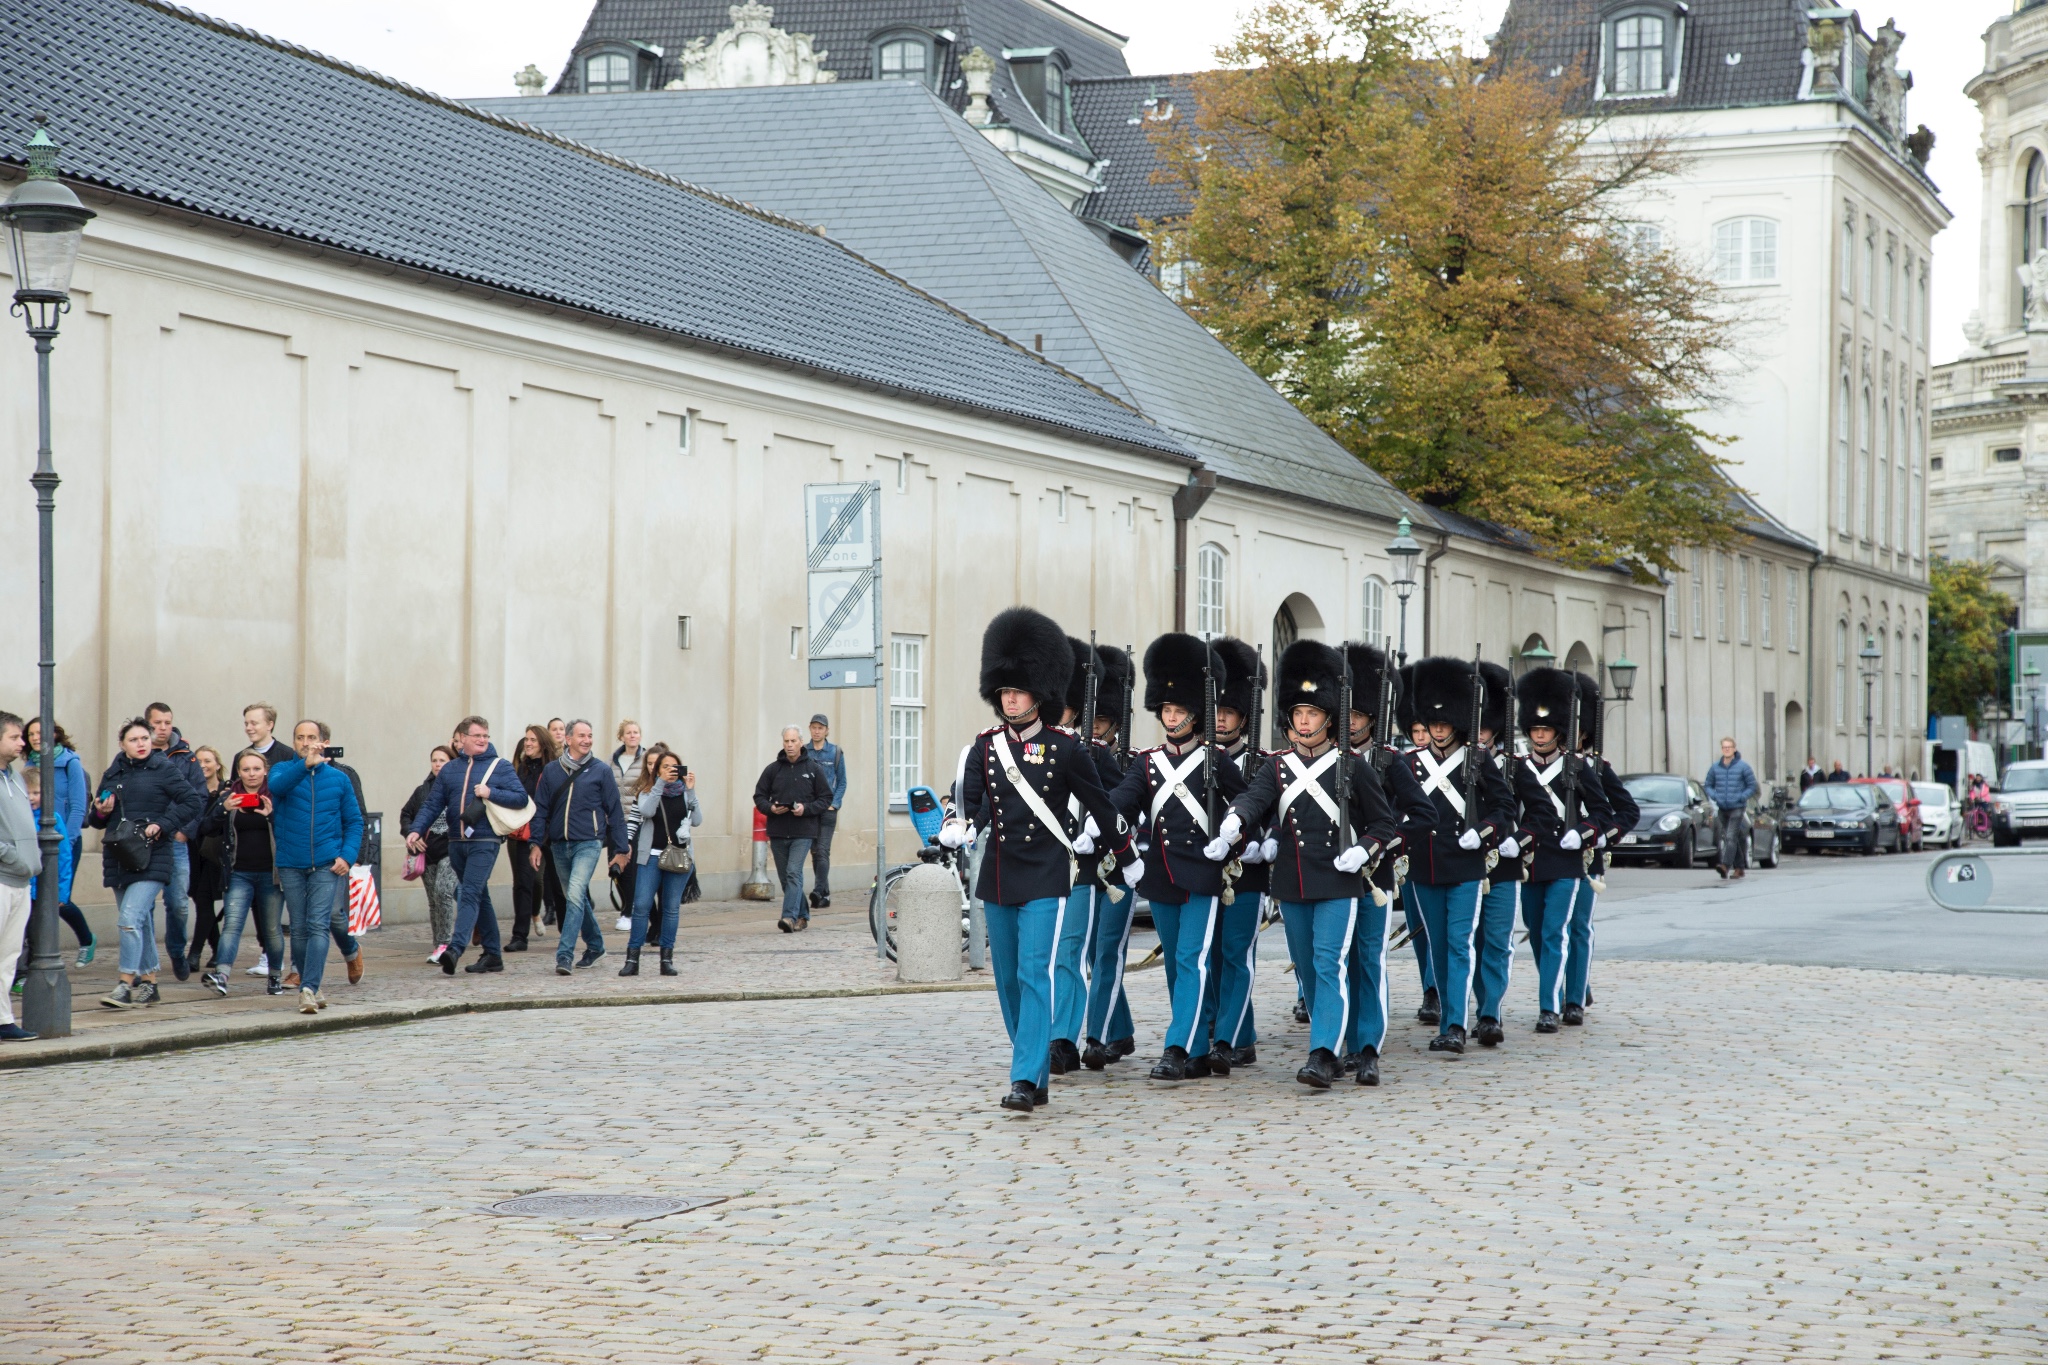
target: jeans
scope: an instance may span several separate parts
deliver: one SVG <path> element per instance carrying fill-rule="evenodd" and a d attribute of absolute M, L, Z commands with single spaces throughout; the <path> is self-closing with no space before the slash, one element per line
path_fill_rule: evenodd
<path fill-rule="evenodd" d="M 1590 888 L 1580 878 L 1530 883 L 1522 902 L 1522 912 L 1537 970 L 1539 1012 L 1561 1013 L 1561 998 L 1569 948 L 1569 931 L 1577 898 L 1581 893 L 1590 894 Z"/>
<path fill-rule="evenodd" d="M 216 957 L 218 969 L 225 974 L 233 969 L 247 918 L 253 904 L 256 913 L 259 940 L 270 964 L 270 974 L 275 977 L 283 975 L 284 952 L 279 927 L 280 921 L 279 904 L 281 896 L 269 873 L 230 872 L 224 889 L 220 945 Z"/>
<path fill-rule="evenodd" d="M 664 872 L 658 866 L 657 855 L 653 855 L 638 867 L 634 884 L 634 895 L 631 914 L 632 922 L 627 950 L 629 954 L 639 951 L 645 944 L 657 895 L 660 901 L 660 946 L 665 953 L 673 951 L 679 920 L 679 908 L 690 877 L 690 872 Z"/>
<path fill-rule="evenodd" d="M 803 892 L 804 864 L 812 849 L 813 840 L 805 838 L 770 839 L 771 850 L 783 889 L 782 918 L 807 922 L 809 916 L 809 907 Z"/>
<path fill-rule="evenodd" d="M 591 953 L 604 952 L 603 938 L 590 902 L 590 883 L 605 847 L 601 840 L 580 840 L 554 843 L 547 850 L 565 890 L 565 903 L 556 953 L 558 963 L 569 963 L 580 933 Z"/>
<path fill-rule="evenodd" d="M 836 806 L 822 813 L 819 833 L 811 848 L 814 889 L 815 894 L 821 898 L 830 898 L 830 869 L 831 851 L 839 811 Z"/>
<path fill-rule="evenodd" d="M 1027 1081 L 1042 1089 L 1048 1082 L 1054 994 L 1052 961 L 1066 906 L 1064 898 L 1048 897 L 1013 906 L 984 902 L 989 941 L 989 955 L 1004 1023 L 1012 1042 L 1011 1081 Z"/>
<path fill-rule="evenodd" d="M 138 881 L 129 884 L 118 893 L 118 922 L 120 938 L 118 969 L 123 977 L 153 976 L 160 965 L 155 939 L 154 910 L 157 896 L 166 890 L 166 882 Z"/>
<path fill-rule="evenodd" d="M 1441 1012 L 1440 1037 L 1453 1026 L 1464 1027 L 1467 1023 L 1467 1008 L 1474 967 L 1474 942 L 1479 924 L 1479 880 L 1453 884 L 1408 883 L 1404 890 L 1420 913 L 1429 935 L 1431 972 L 1440 993 Z"/>
<path fill-rule="evenodd" d="M 182 961 L 188 952 L 189 938 L 187 918 L 189 910 L 190 844 L 173 840 L 171 846 L 174 870 L 172 880 L 161 887 L 165 911 L 164 952 L 175 961 Z"/>
<path fill-rule="evenodd" d="M 1717 808 L 1715 819 L 1719 864 L 1727 870 L 1748 869 L 1748 833 L 1745 807 L 1732 808 Z"/>
<path fill-rule="evenodd" d="M 1344 898 L 1309 902 L 1281 902 L 1283 927 L 1310 1017 L 1310 1050 L 1323 1049 L 1342 1056 L 1354 1033 L 1354 983 L 1350 968 L 1358 921 L 1359 899 Z"/>
<path fill-rule="evenodd" d="M 1084 949 L 1090 965 L 1089 990 L 1085 1008 L 1084 1036 L 1099 1042 L 1113 1043 L 1131 1039 L 1135 1030 L 1124 988 L 1124 975 L 1136 902 L 1135 892 L 1122 888 L 1120 898 L 1112 898 L 1107 889 L 1097 889 L 1090 936 Z"/>
<path fill-rule="evenodd" d="M 333 872 L 330 867 L 308 868 L 279 867 L 276 871 L 284 898 L 291 910 L 291 956 L 300 976 L 301 989 L 317 991 L 322 987 L 332 920 L 338 901 L 344 936 L 347 911 L 346 875 Z"/>
<path fill-rule="evenodd" d="M 459 881 L 456 919 L 447 943 L 447 950 L 458 959 L 467 948 L 473 932 L 481 928 L 483 953 L 492 956 L 500 955 L 502 946 L 497 919 L 487 884 L 499 852 L 499 844 L 495 839 L 450 841 L 449 860 Z"/>
<path fill-rule="evenodd" d="M 1173 969 L 1168 980 L 1172 1012 L 1164 1046 L 1183 1048 L 1191 1059 L 1208 1055 L 1213 1017 L 1209 1009 L 1208 984 L 1213 967 L 1211 949 L 1219 906 L 1217 897 L 1192 896 L 1182 906 L 1152 902 L 1153 919 L 1166 957 Z"/>

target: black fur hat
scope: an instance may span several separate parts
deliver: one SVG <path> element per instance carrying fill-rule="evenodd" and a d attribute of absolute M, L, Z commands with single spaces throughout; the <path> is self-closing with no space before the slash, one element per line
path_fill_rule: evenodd
<path fill-rule="evenodd" d="M 1085 730 L 1086 722 L 1080 715 L 1084 705 L 1087 685 L 1087 666 L 1095 656 L 1095 652 L 1088 642 L 1069 635 L 1068 640 L 1073 655 L 1073 671 L 1067 687 L 1065 703 L 1067 708 L 1075 712 L 1077 718 L 1075 724 Z"/>
<path fill-rule="evenodd" d="M 1545 725 L 1554 729 L 1562 740 L 1568 727 L 1575 675 L 1559 668 L 1545 666 L 1532 669 L 1519 680 L 1515 688 L 1518 704 L 1517 726 L 1520 732 L 1526 735 L 1534 725 Z"/>
<path fill-rule="evenodd" d="M 1264 676 L 1263 664 L 1253 646 L 1233 637 L 1218 637 L 1211 643 L 1228 675 L 1228 684 L 1218 688 L 1218 705 L 1236 710 L 1249 725 L 1257 682 Z"/>
<path fill-rule="evenodd" d="M 1399 734 L 1389 738 L 1387 742 L 1396 742 L 1410 738 L 1416 721 L 1413 699 L 1414 675 L 1415 665 L 1411 663 L 1396 669 L 1397 691 L 1395 710 L 1396 724 Z"/>
<path fill-rule="evenodd" d="M 1470 738 L 1472 665 L 1463 659 L 1447 656 L 1436 656 L 1419 660 L 1413 666 L 1412 680 L 1414 716 L 1425 724 L 1449 723 L 1460 738 Z"/>
<path fill-rule="evenodd" d="M 1591 744 L 1599 737 L 1601 714 L 1601 690 L 1597 679 L 1586 673 L 1574 672 L 1581 699 L 1581 744 Z"/>
<path fill-rule="evenodd" d="M 1487 661 L 1480 661 L 1478 666 L 1485 683 L 1485 695 L 1482 713 L 1482 728 L 1490 732 L 1497 744 L 1508 732 L 1510 701 L 1514 692 L 1513 680 L 1506 667 Z"/>
<path fill-rule="evenodd" d="M 1299 638 L 1287 647 L 1279 662 L 1279 682 L 1273 697 L 1273 714 L 1284 722 L 1295 706 L 1308 705 L 1321 709 L 1334 720 L 1339 703 L 1342 661 L 1336 650 L 1323 642 Z"/>
<path fill-rule="evenodd" d="M 1097 698 L 1097 716 L 1120 724 L 1132 680 L 1131 656 L 1123 649 L 1107 645 L 1097 645 L 1096 650 L 1101 669 Z"/>
<path fill-rule="evenodd" d="M 1065 697 L 1075 660 L 1064 631 L 1050 618 L 1033 609 L 1019 606 L 1004 610 L 993 619 L 984 633 L 980 679 L 980 696 L 1000 713 L 1000 692 L 1010 687 L 1030 693 L 1045 711 L 1058 706 Z M 1050 722 L 1058 717 L 1040 717 Z"/>
<path fill-rule="evenodd" d="M 1204 710 L 1204 666 L 1210 665 L 1220 701 L 1229 682 L 1227 662 L 1220 653 L 1215 654 L 1212 662 L 1209 646 L 1195 635 L 1172 631 L 1156 639 L 1147 649 L 1143 663 L 1145 675 L 1144 710 L 1155 713 L 1170 702 L 1185 706 L 1196 715 L 1198 726 Z"/>
<path fill-rule="evenodd" d="M 1352 674 L 1352 710 L 1365 714 L 1377 725 L 1382 676 L 1388 669 L 1388 658 L 1381 649 L 1358 642 L 1346 642 L 1342 647 L 1345 658 L 1349 661 Z M 1397 670 L 1394 685 L 1395 716 L 1399 715 L 1403 687 Z"/>

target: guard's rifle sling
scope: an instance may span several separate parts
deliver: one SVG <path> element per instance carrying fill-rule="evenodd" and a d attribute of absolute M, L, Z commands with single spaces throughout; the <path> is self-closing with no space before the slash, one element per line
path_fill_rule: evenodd
<path fill-rule="evenodd" d="M 1383 636 L 1385 648 L 1372 737 L 1373 745 L 1371 758 L 1376 771 L 1384 775 L 1395 756 L 1391 747 L 1394 701 L 1394 670 L 1392 640 Z"/>
<path fill-rule="evenodd" d="M 1476 645 L 1472 671 L 1470 711 L 1466 745 L 1467 750 L 1464 779 L 1464 821 L 1466 830 L 1476 830 L 1478 826 L 1477 814 L 1480 758 L 1478 749 L 1480 729 L 1483 721 L 1485 687 L 1484 678 L 1479 668 L 1481 649 Z"/>
<path fill-rule="evenodd" d="M 1263 661 L 1263 645 L 1257 647 L 1256 675 L 1253 682 L 1252 709 L 1245 737 L 1245 748 L 1241 763 L 1241 770 L 1247 782 L 1251 781 L 1260 760 L 1261 744 L 1261 729 L 1264 722 L 1265 690 L 1266 679 Z"/>
<path fill-rule="evenodd" d="M 1341 671 L 1339 689 L 1337 727 L 1337 756 L 1335 767 L 1337 814 L 1336 849 L 1340 855 L 1352 846 L 1350 831 L 1351 814 L 1350 807 L 1351 784 L 1349 774 L 1351 756 L 1351 721 L 1354 681 L 1348 653 L 1340 649 Z"/>

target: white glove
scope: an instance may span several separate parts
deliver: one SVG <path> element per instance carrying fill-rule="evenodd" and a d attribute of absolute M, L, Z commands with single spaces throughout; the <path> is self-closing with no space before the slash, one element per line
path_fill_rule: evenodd
<path fill-rule="evenodd" d="M 971 841 L 972 834 L 969 826 L 963 821 L 957 818 L 946 820 L 938 833 L 937 840 L 944 847 L 957 850 Z"/>
<path fill-rule="evenodd" d="M 1242 822 L 1238 813 L 1233 808 L 1225 814 L 1217 832 L 1219 838 L 1227 845 L 1236 843 L 1242 833 Z"/>
<path fill-rule="evenodd" d="M 1605 849 L 1608 845 L 1608 840 L 1606 834 L 1602 833 L 1596 840 L 1595 845 L 1596 849 Z"/>
<path fill-rule="evenodd" d="M 1477 830 L 1468 829 L 1461 834 L 1457 842 L 1459 847 L 1467 851 L 1477 851 L 1481 846 L 1482 840 Z"/>
<path fill-rule="evenodd" d="M 1222 862 L 1227 858 L 1232 841 L 1220 835 L 1204 846 L 1204 857 L 1213 862 Z"/>
<path fill-rule="evenodd" d="M 1083 836 L 1091 841 L 1099 837 L 1101 832 L 1093 816 L 1089 815 L 1086 819 L 1083 831 Z"/>
<path fill-rule="evenodd" d="M 1521 850 L 1517 839 L 1511 836 L 1503 840 L 1499 848 L 1500 855 L 1503 861 L 1511 861 L 1518 858 Z"/>
<path fill-rule="evenodd" d="M 1073 840 L 1072 848 L 1076 855 L 1085 857 L 1094 853 L 1095 847 L 1093 839 L 1086 830 Z"/>
<path fill-rule="evenodd" d="M 1124 882 L 1128 887 L 1136 887 L 1143 876 L 1145 869 L 1143 859 L 1136 859 L 1123 869 L 1121 874 Z"/>
<path fill-rule="evenodd" d="M 1560 839 L 1559 844 L 1560 848 L 1566 851 L 1579 851 L 1582 847 L 1582 837 L 1577 829 L 1572 829 L 1565 832 Z"/>
<path fill-rule="evenodd" d="M 1261 848 L 1262 860 L 1269 864 L 1274 863 L 1277 859 L 1279 844 L 1276 836 L 1270 836 L 1263 841 Z"/>
<path fill-rule="evenodd" d="M 1241 863 L 1248 866 L 1257 864 L 1264 861 L 1264 846 L 1262 841 L 1252 840 L 1247 842 L 1240 856 Z"/>
<path fill-rule="evenodd" d="M 1341 852 L 1334 860 L 1335 869 L 1345 875 L 1354 874 L 1364 867 L 1368 857 L 1367 849 L 1355 845 Z"/>

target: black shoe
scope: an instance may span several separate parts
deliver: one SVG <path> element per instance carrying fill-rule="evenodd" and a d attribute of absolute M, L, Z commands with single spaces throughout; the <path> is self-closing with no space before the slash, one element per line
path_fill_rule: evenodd
<path fill-rule="evenodd" d="M 603 949 L 587 949 L 576 962 L 576 967 L 580 969 L 590 967 L 605 955 Z"/>
<path fill-rule="evenodd" d="M 1128 1037 L 1111 1042 L 1108 1046 L 1112 1062 L 1135 1054 L 1135 1039 Z"/>
<path fill-rule="evenodd" d="M 1296 1080 L 1317 1090 L 1327 1090 L 1340 1074 L 1338 1060 L 1329 1049 L 1319 1048 L 1312 1051 L 1306 1064 L 1297 1071 Z"/>
<path fill-rule="evenodd" d="M 465 973 L 472 974 L 502 972 L 505 968 L 500 954 L 486 951 L 473 963 L 463 969 Z"/>
<path fill-rule="evenodd" d="M 199 952 L 195 950 L 187 959 L 187 974 L 199 972 L 201 969 Z"/>
<path fill-rule="evenodd" d="M 572 975 L 572 969 L 569 962 L 561 959 L 557 959 L 555 967 L 555 974 L 559 976 L 566 977 Z"/>
<path fill-rule="evenodd" d="M 1365 1048 L 1359 1056 L 1359 1064 L 1354 1077 L 1356 1084 L 1363 1086 L 1376 1086 L 1380 1085 L 1379 1057 L 1375 1049 Z"/>
<path fill-rule="evenodd" d="M 673 959 L 674 952 L 673 948 L 663 948 L 660 954 L 660 975 L 667 977 L 673 977 L 679 975 L 678 969 L 675 967 Z"/>
<path fill-rule="evenodd" d="M 820 896 L 815 890 L 807 894 L 806 899 L 808 904 L 814 909 L 819 907 L 820 903 Z"/>
<path fill-rule="evenodd" d="M 1540 1034 L 1554 1034 L 1559 1032 L 1560 1018 L 1556 1012 L 1546 1010 L 1541 1012 L 1534 1031 Z"/>
<path fill-rule="evenodd" d="M 1050 1045 L 1050 1068 L 1053 1074 L 1062 1075 L 1079 1070 L 1081 1066 L 1080 1053 L 1071 1039 L 1055 1038 Z"/>
<path fill-rule="evenodd" d="M 815 898 L 812 903 L 814 908 L 818 909 L 831 908 L 831 901 L 829 895 L 820 895 Z"/>
<path fill-rule="evenodd" d="M 1345 1075 L 1355 1074 L 1360 1064 L 1360 1053 L 1345 1054 L 1339 1061 L 1339 1075 Z"/>
<path fill-rule="evenodd" d="M 1221 1046 L 1212 1043 L 1210 1051 L 1197 1061 L 1207 1061 L 1211 1075 L 1226 1077 L 1230 1074 L 1232 1065 L 1231 1049 L 1227 1045 Z"/>
<path fill-rule="evenodd" d="M 153 981 L 143 980 L 135 983 L 132 989 L 132 1006 L 137 1007 L 151 1006 L 160 1003 L 161 997 L 157 983 Z"/>
<path fill-rule="evenodd" d="M 186 981 L 191 975 L 193 967 L 186 959 L 183 954 L 171 956 L 171 964 L 175 978 L 181 982 Z"/>
<path fill-rule="evenodd" d="M 1231 1059 L 1233 1066 L 1248 1066 L 1256 1063 L 1257 1059 L 1255 1045 L 1233 1048 Z"/>
<path fill-rule="evenodd" d="M 1151 1079 L 1167 1081 L 1179 1081 L 1189 1078 L 1189 1059 L 1185 1050 L 1174 1045 L 1165 1049 L 1161 1059 L 1151 1070 L 1149 1074 Z"/>
<path fill-rule="evenodd" d="M 1087 1045 L 1081 1055 L 1081 1064 L 1089 1070 L 1102 1071 L 1114 1058 L 1108 1050 L 1098 1039 L 1087 1039 Z"/>
<path fill-rule="evenodd" d="M 270 996 L 279 996 L 285 993 L 281 978 L 274 974 L 269 976 L 265 993 Z"/>
<path fill-rule="evenodd" d="M 1294 1006 L 1293 1013 L 1294 1021 L 1298 1024 L 1306 1025 L 1310 1023 L 1310 1015 L 1304 1001 L 1297 1000 Z"/>
<path fill-rule="evenodd" d="M 1729 876 L 1729 870 L 1725 865 L 1716 864 L 1716 870 L 1720 878 L 1724 880 Z"/>
<path fill-rule="evenodd" d="M 1480 1046 L 1491 1047 L 1498 1046 L 1504 1039 L 1504 1031 L 1498 1019 L 1490 1016 L 1483 1016 L 1479 1019 L 1474 1035 L 1474 1039 Z"/>
<path fill-rule="evenodd" d="M 1011 1091 L 1000 1100 L 1001 1107 L 1007 1110 L 1028 1113 L 1036 1106 L 1036 1088 L 1030 1081 L 1013 1081 Z"/>
<path fill-rule="evenodd" d="M 618 973 L 622 977 L 638 976 L 640 967 L 640 949 L 631 949 L 626 952 L 624 962 Z"/>
<path fill-rule="evenodd" d="M 1206 1078 L 1214 1074 L 1211 1056 L 1206 1053 L 1200 1056 L 1192 1057 L 1187 1061 L 1185 1073 L 1187 1079 Z"/>
<path fill-rule="evenodd" d="M 1575 1002 L 1568 1002 L 1563 1005 L 1562 1018 L 1563 1025 L 1580 1026 L 1585 1022 L 1584 1006 Z"/>
<path fill-rule="evenodd" d="M 443 948 L 437 958 L 439 964 L 444 974 L 449 975 L 455 974 L 461 953 L 451 945 Z"/>
<path fill-rule="evenodd" d="M 1466 1044 L 1466 1029 L 1459 1025 L 1450 1025 L 1447 1030 L 1431 1040 L 1428 1048 L 1432 1051 L 1449 1052 L 1455 1054 L 1463 1054 Z"/>
<path fill-rule="evenodd" d="M 14 1042 L 21 1041 L 30 1041 L 38 1039 L 39 1035 L 26 1029 L 15 1023 L 0 1025 L 0 1041 Z"/>
<path fill-rule="evenodd" d="M 1425 992 L 1423 1003 L 1417 1010 L 1416 1018 L 1419 1023 L 1434 1025 L 1439 1023 L 1441 1018 L 1440 996 L 1436 987 L 1430 987 Z"/>
<path fill-rule="evenodd" d="M 1033 1091 L 1033 1107 L 1043 1107 L 1049 1104 L 1049 1089 L 1045 1087 L 1036 1087 Z"/>
<path fill-rule="evenodd" d="M 776 921 L 780 931 L 786 934 L 795 932 L 795 922 L 792 918 L 785 916 Z"/>
<path fill-rule="evenodd" d="M 524 937 L 512 937 L 504 946 L 503 952 L 523 952 L 528 951 L 528 940 Z"/>
<path fill-rule="evenodd" d="M 1595 1004 L 1592 988 L 1588 985 L 1585 994 L 1584 1006 L 1590 1008 Z"/>

